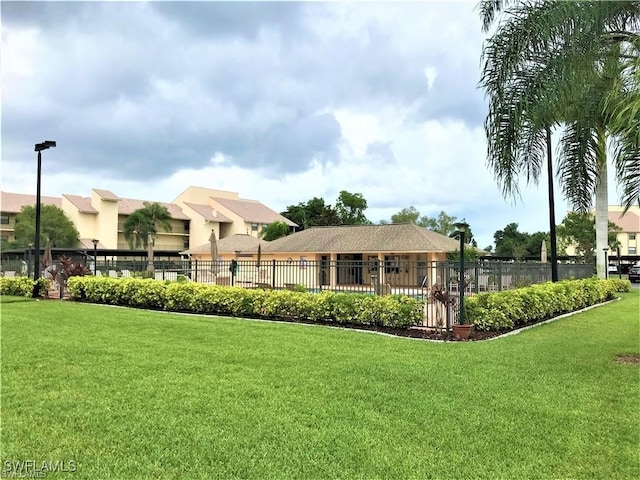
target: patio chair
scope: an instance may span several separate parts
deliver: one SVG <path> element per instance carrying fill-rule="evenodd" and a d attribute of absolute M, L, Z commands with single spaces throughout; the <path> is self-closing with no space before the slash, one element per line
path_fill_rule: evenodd
<path fill-rule="evenodd" d="M 4 277 L 9 278 L 15 278 L 16 275 L 14 274 L 17 272 L 13 271 L 5 271 L 4 273 Z"/>
<path fill-rule="evenodd" d="M 118 275 L 116 270 L 109 270 L 108 273 L 109 277 L 114 278 L 118 278 Z"/>
<path fill-rule="evenodd" d="M 122 277 L 131 277 L 131 272 L 127 269 L 125 269 L 121 271 L 122 275 Z"/>

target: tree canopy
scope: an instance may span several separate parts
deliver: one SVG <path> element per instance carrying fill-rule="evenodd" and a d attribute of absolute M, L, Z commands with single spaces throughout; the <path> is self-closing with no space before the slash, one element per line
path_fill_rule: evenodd
<path fill-rule="evenodd" d="M 364 215 L 364 211 L 367 207 L 367 200 L 359 193 L 353 194 L 343 190 L 338 197 L 335 208 L 325 202 L 323 198 L 315 197 L 306 202 L 301 202 L 295 205 L 291 205 L 287 206 L 285 211 L 280 214 L 299 225 L 298 230 L 303 230 L 315 226 L 329 226 L 363 224 L 370 223 Z"/>
<path fill-rule="evenodd" d="M 260 233 L 260 237 L 266 241 L 271 241 L 288 235 L 291 231 L 291 230 L 288 224 L 284 222 L 273 222 L 263 229 Z"/>
<path fill-rule="evenodd" d="M 593 214 L 589 213 L 573 212 L 569 212 L 557 229 L 558 236 L 563 250 L 570 245 L 574 246 L 577 255 L 581 257 L 588 262 L 592 262 L 595 254 L 596 245 L 595 224 L 595 219 Z M 608 245 L 611 250 L 615 250 L 619 245 L 616 234 L 622 230 L 615 223 L 608 221 Z"/>
<path fill-rule="evenodd" d="M 423 227 L 446 236 L 450 236 L 456 232 L 455 224 L 459 222 L 458 217 L 449 215 L 442 210 L 437 216 L 431 217 L 422 214 L 413 206 L 401 209 L 398 213 L 391 216 L 391 223 L 395 224 L 404 223 L 412 223 Z M 477 246 L 470 227 L 465 235 L 465 243 Z M 382 221 L 381 224 L 385 224 L 390 222 Z M 461 221 L 464 222 L 463 218 Z"/>
<path fill-rule="evenodd" d="M 561 127 L 557 170 L 565 196 L 577 211 L 588 212 L 595 197 L 598 276 L 605 275 L 604 255 L 599 251 L 606 246 L 608 201 L 607 188 L 607 149 L 611 146 L 616 174 L 622 193 L 621 201 L 627 208 L 640 200 L 640 142 L 637 130 L 640 92 L 640 77 L 637 71 L 640 48 L 640 1 L 586 2 L 551 0 L 531 1 L 483 0 L 480 5 L 483 28 L 487 31 L 497 24 L 496 30 L 484 47 L 481 85 L 489 101 L 489 112 L 485 124 L 488 148 L 488 163 L 506 196 L 518 196 L 518 181 L 521 176 L 528 182 L 538 182 L 547 150 L 547 141 L 553 128 Z"/>
<path fill-rule="evenodd" d="M 49 205 L 41 204 L 40 229 L 40 245 L 44 245 L 47 239 L 50 239 L 52 246 L 62 248 L 74 248 L 78 246 L 79 240 L 79 233 L 73 223 L 67 216 L 62 209 L 54 205 Z M 35 238 L 35 206 L 24 206 L 16 216 L 15 231 L 16 240 L 7 246 L 25 247 L 34 242 Z"/>
<path fill-rule="evenodd" d="M 520 232 L 518 223 L 509 223 L 505 228 L 494 233 L 495 249 L 494 254 L 497 256 L 511 257 L 517 259 L 522 259 L 525 257 L 535 257 L 540 258 L 543 241 L 547 242 L 549 239 L 549 234 L 544 232 L 535 232 L 533 235 L 525 232 Z"/>

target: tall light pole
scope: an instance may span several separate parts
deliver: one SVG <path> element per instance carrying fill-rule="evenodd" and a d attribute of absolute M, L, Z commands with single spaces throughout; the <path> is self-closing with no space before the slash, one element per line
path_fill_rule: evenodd
<path fill-rule="evenodd" d="M 459 236 L 460 242 L 460 259 L 459 290 L 460 294 L 459 307 L 459 325 L 465 325 L 464 312 L 464 254 L 465 234 L 469 227 L 467 223 L 463 222 L 459 222 L 454 225 L 457 230 Z"/>
<path fill-rule="evenodd" d="M 99 240 L 94 238 L 92 241 L 92 242 L 94 246 L 94 276 L 96 276 L 97 272 L 97 246 L 99 242 Z"/>
<path fill-rule="evenodd" d="M 549 215 L 550 227 L 551 273 L 552 282 L 558 282 L 557 240 L 556 234 L 555 213 L 554 190 L 553 179 L 552 156 L 551 133 L 550 128 L 546 127 L 546 134 L 547 160 L 548 188 Z"/>
<path fill-rule="evenodd" d="M 41 151 L 51 148 L 56 147 L 56 141 L 45 141 L 41 143 L 35 144 L 35 150 L 37 153 L 37 181 L 36 204 L 35 231 L 34 274 L 34 285 L 32 295 L 33 299 L 39 297 L 39 289 L 38 280 L 40 276 L 39 256 L 40 252 L 40 226 L 41 204 Z"/>
<path fill-rule="evenodd" d="M 608 267 L 609 269 L 608 262 L 608 254 L 609 248 L 607 247 L 608 248 L 603 248 L 604 255 L 605 273 L 605 279 L 607 279 L 609 275 L 608 274 Z"/>

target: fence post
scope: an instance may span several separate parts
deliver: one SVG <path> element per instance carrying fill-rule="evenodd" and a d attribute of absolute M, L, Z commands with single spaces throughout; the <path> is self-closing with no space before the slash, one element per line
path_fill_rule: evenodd
<path fill-rule="evenodd" d="M 198 261 L 199 260 L 195 259 L 194 264 L 195 271 L 194 276 L 194 280 L 197 284 L 198 280 Z"/>
<path fill-rule="evenodd" d="M 276 260 L 274 259 L 272 259 L 272 288 L 275 289 L 276 282 L 275 278 L 276 274 Z"/>

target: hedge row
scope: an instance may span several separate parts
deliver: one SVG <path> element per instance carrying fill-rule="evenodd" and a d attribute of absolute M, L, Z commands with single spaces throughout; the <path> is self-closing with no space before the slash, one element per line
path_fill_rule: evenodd
<path fill-rule="evenodd" d="M 17 296 L 32 297 L 34 285 L 34 280 L 28 277 L 0 277 L 0 294 L 3 295 Z M 41 296 L 45 294 L 49 288 L 50 282 L 48 279 L 40 278 L 38 279 L 39 289 L 39 295 Z"/>
<path fill-rule="evenodd" d="M 115 305 L 171 311 L 243 317 L 307 320 L 317 322 L 333 322 L 341 324 L 355 324 L 405 328 L 423 323 L 423 307 L 420 301 L 404 296 L 379 296 L 326 292 L 318 294 L 280 290 L 245 289 L 240 287 L 216 286 L 179 282 L 165 282 L 148 279 L 117 279 L 86 276 L 69 278 L 67 288 L 69 293 L 76 300 Z"/>
<path fill-rule="evenodd" d="M 508 330 L 517 327 L 546 320 L 555 316 L 575 311 L 602 302 L 616 298 L 616 293 L 630 291 L 630 282 L 626 280 L 612 279 L 603 280 L 591 279 L 570 280 L 553 283 L 538 284 L 527 287 L 507 291 L 481 294 L 468 298 L 465 302 L 465 312 L 467 317 L 477 330 L 493 331 Z"/>

